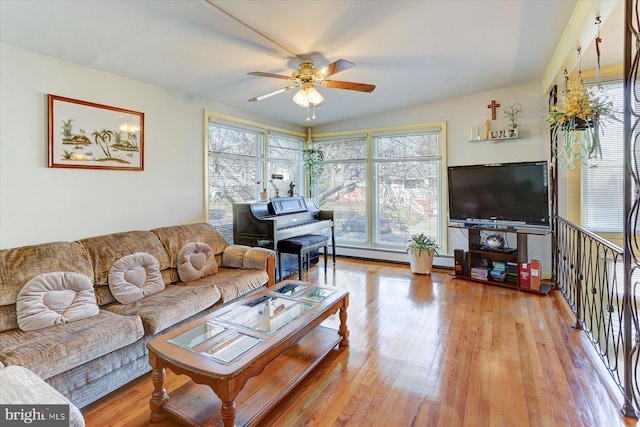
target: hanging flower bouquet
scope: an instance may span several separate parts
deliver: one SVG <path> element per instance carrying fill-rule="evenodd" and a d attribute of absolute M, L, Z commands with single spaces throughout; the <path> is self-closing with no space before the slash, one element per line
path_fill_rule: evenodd
<path fill-rule="evenodd" d="M 602 158 L 602 152 L 600 142 L 600 133 L 605 124 L 615 120 L 619 120 L 613 108 L 613 104 L 602 91 L 595 87 L 585 87 L 579 78 L 572 78 L 567 81 L 567 89 L 562 95 L 561 101 L 550 109 L 546 118 L 546 124 L 551 130 L 557 157 L 561 167 L 571 169 L 575 167 L 577 158 L 583 164 L 590 167 L 595 167 L 594 162 Z M 577 131 L 584 131 L 578 136 Z"/>

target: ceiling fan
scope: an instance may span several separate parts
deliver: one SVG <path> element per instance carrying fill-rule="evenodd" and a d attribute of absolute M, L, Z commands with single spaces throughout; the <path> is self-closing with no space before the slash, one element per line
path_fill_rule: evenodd
<path fill-rule="evenodd" d="M 330 64 L 319 68 L 314 68 L 313 62 L 309 61 L 304 61 L 299 65 L 299 69 L 293 72 L 291 76 L 281 75 L 263 72 L 249 72 L 248 75 L 276 78 L 291 81 L 290 85 L 280 89 L 249 99 L 250 102 L 256 102 L 280 93 L 297 88 L 301 89 L 293 98 L 294 102 L 302 107 L 317 106 L 324 100 L 314 86 L 321 86 L 331 88 L 352 90 L 371 93 L 375 88 L 375 85 L 360 83 L 331 80 L 325 79 L 335 74 L 353 67 L 355 64 L 342 58 Z"/>
<path fill-rule="evenodd" d="M 292 99 L 296 104 L 307 109 L 307 121 L 310 121 L 309 114 L 309 109 L 319 105 L 325 100 L 315 88 L 317 86 L 340 89 L 352 90 L 370 93 L 375 89 L 375 85 L 360 83 L 331 80 L 325 80 L 330 76 L 353 67 L 355 64 L 349 61 L 341 59 L 320 68 L 314 68 L 313 61 L 302 57 L 263 33 L 257 30 L 230 13 L 223 9 L 212 0 L 206 0 L 208 4 L 212 6 L 220 12 L 265 39 L 296 57 L 300 58 L 301 62 L 298 70 L 294 71 L 290 77 L 288 76 L 256 71 L 247 73 L 251 75 L 288 80 L 291 84 L 280 89 L 249 99 L 250 102 L 256 102 L 289 90 L 296 88 L 300 89 Z M 312 117 L 315 119 L 315 112 Z"/>

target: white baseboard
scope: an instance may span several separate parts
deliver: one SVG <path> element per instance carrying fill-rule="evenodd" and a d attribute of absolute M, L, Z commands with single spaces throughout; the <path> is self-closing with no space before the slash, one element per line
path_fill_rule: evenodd
<path fill-rule="evenodd" d="M 379 249 L 356 248 L 352 247 L 336 247 L 336 255 L 341 256 L 386 261 L 409 264 L 408 255 L 404 252 Z M 439 255 L 435 257 L 433 267 L 449 268 L 454 269 L 454 258 L 450 255 Z"/>

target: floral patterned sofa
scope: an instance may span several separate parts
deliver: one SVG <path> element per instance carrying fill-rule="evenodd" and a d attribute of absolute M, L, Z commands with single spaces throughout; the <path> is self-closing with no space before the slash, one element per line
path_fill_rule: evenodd
<path fill-rule="evenodd" d="M 0 362 L 6 366 L 17 365 L 31 370 L 80 409 L 150 370 L 146 345 L 152 338 L 208 313 L 219 306 L 254 290 L 275 284 L 275 253 L 268 249 L 228 244 L 222 235 L 209 224 L 201 223 L 158 228 L 148 231 L 131 231 L 88 238 L 72 242 L 57 242 L 0 250 Z M 114 287 L 114 267 L 121 261 L 141 254 L 154 262 L 147 270 L 130 269 L 118 278 L 124 277 L 139 288 L 135 301 L 118 302 L 122 297 L 119 288 Z M 182 282 L 185 249 L 206 247 L 206 262 L 217 271 Z M 95 312 L 85 310 L 83 318 L 74 318 L 71 312 L 81 292 L 87 295 L 87 289 L 81 290 L 64 288 L 68 274 L 90 283 L 89 300 L 95 295 Z M 147 294 L 147 282 L 157 270 L 161 288 Z M 50 316 L 37 318 L 38 322 L 25 322 L 34 313 L 39 317 L 43 312 Z M 65 307 L 59 307 L 70 295 L 76 295 Z M 136 274 L 142 271 L 142 277 L 144 285 Z M 205 261 L 205 255 L 199 254 L 201 263 Z M 52 278 L 54 285 L 42 280 Z M 51 314 L 55 319 L 49 327 Z M 34 286 L 40 280 L 40 288 Z"/>

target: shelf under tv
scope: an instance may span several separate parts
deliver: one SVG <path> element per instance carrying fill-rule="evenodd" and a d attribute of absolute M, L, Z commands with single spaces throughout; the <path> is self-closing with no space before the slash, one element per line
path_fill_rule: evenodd
<path fill-rule="evenodd" d="M 478 282 L 541 295 L 546 295 L 553 289 L 553 285 L 546 283 L 540 283 L 540 290 L 521 286 L 519 272 L 520 271 L 516 271 L 515 276 L 509 276 L 509 267 L 507 264 L 507 278 L 504 280 L 496 280 L 489 276 L 486 280 L 481 278 L 471 276 L 472 269 L 481 266 L 485 266 L 491 269 L 496 262 L 501 262 L 513 265 L 514 263 L 518 270 L 521 263 L 528 263 L 527 244 L 527 236 L 530 234 L 547 234 L 549 231 L 541 230 L 536 230 L 532 233 L 518 230 L 504 230 L 508 232 L 516 233 L 517 237 L 517 243 L 515 248 L 488 248 L 481 244 L 481 233 L 483 230 L 488 231 L 495 231 L 495 228 L 481 226 L 465 227 L 457 224 L 450 227 L 455 228 L 464 228 L 468 230 L 468 246 L 464 272 L 467 274 L 456 274 L 457 278 Z"/>
<path fill-rule="evenodd" d="M 478 248 L 471 248 L 471 250 L 475 250 L 487 252 L 492 252 L 504 254 L 513 254 L 517 253 L 517 248 L 491 248 L 487 246 L 482 246 Z"/>
<path fill-rule="evenodd" d="M 548 295 L 552 289 L 553 290 L 554 286 L 553 284 L 545 283 L 541 283 L 541 287 L 540 291 L 527 288 L 522 288 L 516 283 L 505 281 L 486 280 L 478 279 L 472 277 L 466 276 L 455 275 L 455 277 L 460 279 L 467 280 L 480 283 L 484 283 L 492 285 L 521 291 L 541 295 Z"/>
<path fill-rule="evenodd" d="M 495 225 L 483 223 L 459 222 L 451 222 L 449 225 L 450 228 L 471 229 L 475 229 L 485 231 L 528 234 L 533 235 L 546 235 L 551 232 L 550 228 L 544 227 L 533 227 L 525 224 L 521 225 L 505 225 L 495 224 Z"/>

